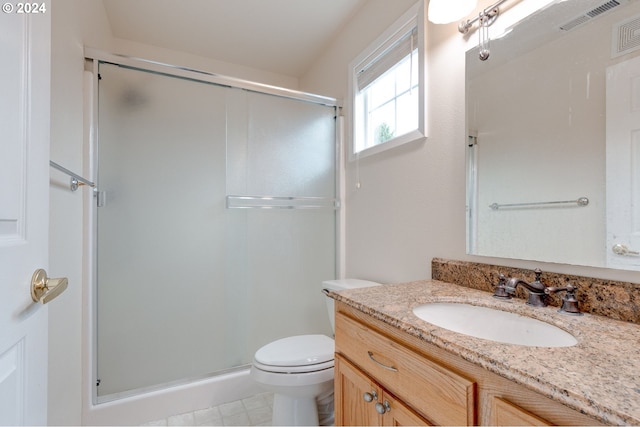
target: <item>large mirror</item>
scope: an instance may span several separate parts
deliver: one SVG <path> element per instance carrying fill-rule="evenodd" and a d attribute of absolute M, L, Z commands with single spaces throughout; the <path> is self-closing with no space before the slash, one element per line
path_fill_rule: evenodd
<path fill-rule="evenodd" d="M 485 61 L 479 60 L 477 48 L 467 52 L 466 65 L 467 99 L 467 250 L 469 254 L 623 269 L 640 269 L 640 0 L 557 0 L 508 29 L 501 35 L 491 32 L 490 57 Z"/>

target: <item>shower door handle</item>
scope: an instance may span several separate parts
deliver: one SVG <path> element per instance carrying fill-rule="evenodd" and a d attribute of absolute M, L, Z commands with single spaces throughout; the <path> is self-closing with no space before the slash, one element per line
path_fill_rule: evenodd
<path fill-rule="evenodd" d="M 49 302 L 61 294 L 68 286 L 68 278 L 48 278 L 45 269 L 39 269 L 34 272 L 31 283 L 31 296 L 33 301 L 45 304 Z"/>
<path fill-rule="evenodd" d="M 96 200 L 96 206 L 99 207 L 104 207 L 106 203 L 106 192 L 104 191 L 99 191 L 96 189 L 94 189 L 94 196 Z"/>

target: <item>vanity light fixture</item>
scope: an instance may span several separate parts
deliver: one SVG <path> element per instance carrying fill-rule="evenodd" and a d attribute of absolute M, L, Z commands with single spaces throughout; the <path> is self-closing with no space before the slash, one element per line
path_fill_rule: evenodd
<path fill-rule="evenodd" d="M 489 27 L 492 26 L 497 19 L 500 12 L 499 7 L 508 0 L 500 0 L 479 12 L 476 18 L 464 20 L 458 25 L 458 30 L 463 34 L 468 34 L 475 23 L 478 23 L 479 35 L 479 58 L 484 61 L 489 57 L 490 53 L 489 42 L 490 44 Z M 517 22 L 536 11 L 546 7 L 553 3 L 563 2 L 567 0 L 538 0 L 535 2 L 522 2 L 518 7 L 513 9 L 512 17 L 510 19 L 511 22 Z M 511 31 L 511 25 L 508 27 L 503 26 L 494 30 L 493 40 L 503 37 Z M 617 3 L 617 0 L 610 0 L 612 1 Z"/>
<path fill-rule="evenodd" d="M 428 17 L 429 21 L 435 24 L 446 24 L 457 21 L 474 10 L 477 4 L 477 0 L 430 0 L 428 8 Z"/>
<path fill-rule="evenodd" d="M 489 32 L 489 28 L 496 20 L 499 14 L 499 6 L 506 2 L 508 0 L 499 0 L 498 2 L 480 11 L 477 17 L 463 21 L 459 24 L 458 29 L 462 34 L 467 34 L 475 22 L 478 22 L 479 30 L 479 59 L 483 61 L 487 60 L 490 55 L 490 49 L 489 45 L 490 41 Z"/>

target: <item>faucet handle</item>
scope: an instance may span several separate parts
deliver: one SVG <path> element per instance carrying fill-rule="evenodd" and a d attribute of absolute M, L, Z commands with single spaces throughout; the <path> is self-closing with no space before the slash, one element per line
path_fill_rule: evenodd
<path fill-rule="evenodd" d="M 493 297 L 500 299 L 510 299 L 512 298 L 510 294 L 506 291 L 506 279 L 504 275 L 503 274 L 499 274 L 499 278 L 498 283 L 495 287 L 494 293 Z"/>
<path fill-rule="evenodd" d="M 540 282 L 542 272 L 543 271 L 538 268 L 537 267 L 534 271 L 535 275 L 535 280 L 536 282 Z"/>
<path fill-rule="evenodd" d="M 577 299 L 575 295 L 577 288 L 569 283 L 564 287 L 546 287 L 544 293 L 549 294 L 554 293 L 562 291 L 566 291 L 566 294 L 562 298 L 562 307 L 558 310 L 560 313 L 572 315 L 580 315 L 584 314 L 580 312 Z"/>

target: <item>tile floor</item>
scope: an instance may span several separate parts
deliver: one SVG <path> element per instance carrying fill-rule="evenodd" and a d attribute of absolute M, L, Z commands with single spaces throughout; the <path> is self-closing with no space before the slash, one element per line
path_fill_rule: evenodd
<path fill-rule="evenodd" d="M 273 393 L 263 393 L 248 398 L 197 411 L 172 416 L 165 419 L 159 420 L 144 424 L 144 426 L 264 426 L 271 425 L 273 398 Z"/>

